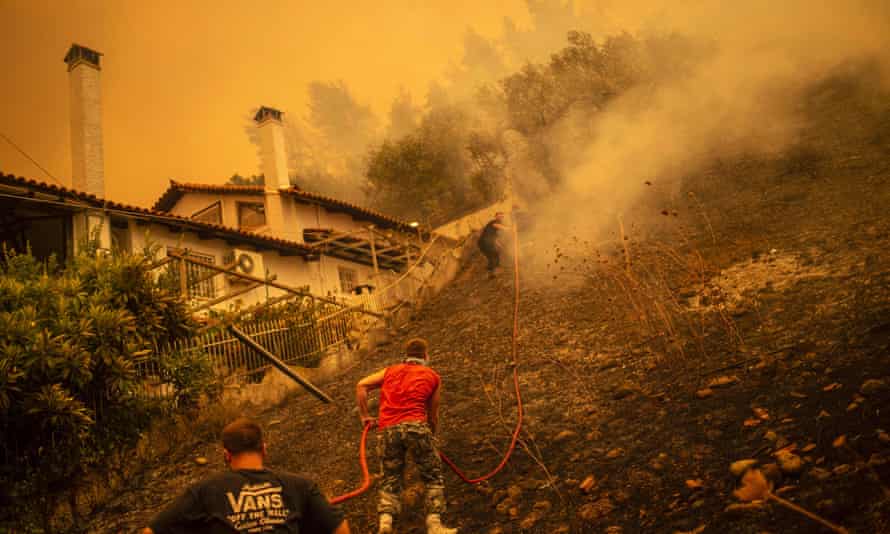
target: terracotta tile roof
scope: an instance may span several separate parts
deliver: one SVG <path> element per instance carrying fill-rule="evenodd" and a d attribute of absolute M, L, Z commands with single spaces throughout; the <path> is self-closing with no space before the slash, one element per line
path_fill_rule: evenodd
<path fill-rule="evenodd" d="M 301 189 L 297 187 L 290 187 L 283 192 L 300 202 L 316 204 L 323 206 L 331 211 L 347 213 L 358 219 L 366 220 L 382 228 L 406 231 L 416 231 L 407 222 L 374 210 L 351 203 Z M 254 194 L 259 195 L 264 192 L 264 187 L 259 185 L 230 185 L 187 183 L 171 180 L 170 185 L 154 205 L 155 210 L 169 211 L 186 193 L 246 194 Z"/>
<path fill-rule="evenodd" d="M 69 200 L 76 200 L 96 208 L 114 211 L 151 220 L 163 224 L 175 225 L 199 233 L 208 234 L 218 239 L 251 243 L 257 246 L 274 249 L 286 253 L 306 256 L 316 254 L 311 247 L 301 243 L 241 230 L 226 226 L 198 221 L 156 209 L 148 209 L 107 200 L 88 193 L 47 183 L 0 173 L 0 184 L 11 186 L 20 187 Z M 229 186 L 248 188 L 255 186 Z"/>
<path fill-rule="evenodd" d="M 316 193 L 306 191 L 296 187 L 292 187 L 286 190 L 286 193 L 299 201 L 307 203 L 313 203 L 321 205 L 332 211 L 347 213 L 359 219 L 367 220 L 374 223 L 381 228 L 387 228 L 405 231 L 416 231 L 408 222 L 380 212 L 354 204 Z"/>
<path fill-rule="evenodd" d="M 263 194 L 264 188 L 262 185 L 246 185 L 212 184 L 186 183 L 170 180 L 170 185 L 162 195 L 155 203 L 152 209 L 160 211 L 170 211 L 180 199 L 187 193 L 243 194 L 258 195 Z"/>

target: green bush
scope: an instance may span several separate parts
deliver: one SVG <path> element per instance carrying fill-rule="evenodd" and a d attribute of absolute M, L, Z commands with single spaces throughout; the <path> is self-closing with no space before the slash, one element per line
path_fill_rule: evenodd
<path fill-rule="evenodd" d="M 222 386 L 215 374 L 212 362 L 202 350 L 193 348 L 175 351 L 162 351 L 156 359 L 160 382 L 172 386 L 173 392 L 170 403 L 178 409 L 197 407 L 202 399 L 217 397 L 221 392 Z"/>
<path fill-rule="evenodd" d="M 0 502 L 11 502 L 0 515 L 0 531 L 5 521 L 26 519 L 21 514 L 31 512 L 45 531 L 53 530 L 51 520 L 59 498 L 71 495 L 85 471 L 100 468 L 111 453 L 132 447 L 161 405 L 138 396 L 142 386 L 136 365 L 137 358 L 158 358 L 159 348 L 190 334 L 190 317 L 183 303 L 156 281 L 149 269 L 154 254 L 100 256 L 94 246 L 82 246 L 79 255 L 62 267 L 53 260 L 43 263 L 32 256 L 4 250 L 0 259 L 0 463 Z M 157 362 L 177 388 L 177 401 L 193 402 L 199 395 L 212 392 L 205 360 L 193 355 Z M 20 517 L 2 517 L 12 512 Z"/>

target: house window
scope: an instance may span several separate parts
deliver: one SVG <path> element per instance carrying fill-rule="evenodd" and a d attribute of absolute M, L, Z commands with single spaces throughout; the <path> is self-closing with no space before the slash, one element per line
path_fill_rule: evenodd
<path fill-rule="evenodd" d="M 119 252 L 127 253 L 131 252 L 131 243 L 129 225 L 127 221 L 128 220 L 111 217 L 111 246 L 112 250 Z"/>
<path fill-rule="evenodd" d="M 355 270 L 342 267 L 338 267 L 339 278 L 341 291 L 344 293 L 351 293 L 357 285 L 357 275 Z"/>
<path fill-rule="evenodd" d="M 216 296 L 213 274 L 218 272 L 193 262 L 186 262 L 186 273 L 188 298 L 203 298 L 210 299 Z M 186 257 L 205 264 L 215 265 L 215 257 L 212 255 L 204 254 L 192 251 L 188 251 Z M 180 269 L 177 261 L 174 263 L 170 271 L 174 277 L 177 287 L 179 283 L 179 277 Z M 168 254 L 171 252 L 182 253 L 182 250 L 174 247 L 168 247 Z"/>
<path fill-rule="evenodd" d="M 240 202 L 237 204 L 238 218 L 238 228 L 244 230 L 253 230 L 266 225 L 266 219 L 264 203 L 254 203 Z"/>
<path fill-rule="evenodd" d="M 197 221 L 206 223 L 217 224 L 222 224 L 222 217 L 221 202 L 218 201 L 192 214 L 190 218 Z"/>

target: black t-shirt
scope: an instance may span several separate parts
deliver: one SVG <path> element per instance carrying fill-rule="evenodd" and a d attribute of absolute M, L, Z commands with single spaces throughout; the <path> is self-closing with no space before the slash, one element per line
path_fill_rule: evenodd
<path fill-rule="evenodd" d="M 483 229 L 480 238 L 480 242 L 484 242 L 490 244 L 494 243 L 497 238 L 499 230 L 495 225 L 501 224 L 496 220 L 491 220 Z"/>
<path fill-rule="evenodd" d="M 212 534 L 256 534 L 261 533 L 332 534 L 343 520 L 342 514 L 331 506 L 313 481 L 285 472 L 264 470 L 238 470 L 221 473 L 190 487 L 167 508 L 156 516 L 149 525 L 155 534 L 203 533 Z"/>

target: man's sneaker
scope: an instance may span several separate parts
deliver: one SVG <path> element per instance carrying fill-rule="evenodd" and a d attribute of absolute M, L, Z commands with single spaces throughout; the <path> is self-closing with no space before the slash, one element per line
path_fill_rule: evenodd
<path fill-rule="evenodd" d="M 441 524 L 441 519 L 439 514 L 429 514 L 426 519 L 427 529 L 427 534 L 457 534 L 457 528 L 450 528 L 446 527 Z"/>
<path fill-rule="evenodd" d="M 379 525 L 378 534 L 391 534 L 393 531 L 393 518 L 391 514 L 383 513 L 379 517 Z"/>

